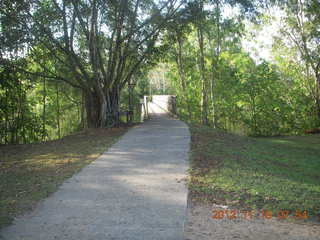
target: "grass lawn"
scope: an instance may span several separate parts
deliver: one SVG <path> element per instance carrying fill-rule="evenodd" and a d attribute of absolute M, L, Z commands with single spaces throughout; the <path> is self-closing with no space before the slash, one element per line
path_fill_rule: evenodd
<path fill-rule="evenodd" d="M 66 137 L 60 140 L 36 144 L 0 146 L 0 228 L 10 223 L 14 217 L 24 212 L 32 209 L 38 201 L 46 197 L 51 193 L 55 192 L 60 184 L 66 179 L 94 160 L 110 146 L 123 134 L 126 132 L 126 128 L 121 128 L 117 129 L 100 129 L 98 130 L 92 129 Z"/>
<path fill-rule="evenodd" d="M 192 139 L 191 152 L 191 162 L 189 186 L 192 201 L 198 202 L 200 201 L 231 206 L 241 209 L 252 210 L 267 210 L 277 214 L 281 210 L 287 210 L 294 215 L 297 210 L 306 210 L 311 218 L 315 218 L 320 212 L 320 135 L 260 138 L 237 136 L 221 131 L 202 126 L 191 126 Z"/>

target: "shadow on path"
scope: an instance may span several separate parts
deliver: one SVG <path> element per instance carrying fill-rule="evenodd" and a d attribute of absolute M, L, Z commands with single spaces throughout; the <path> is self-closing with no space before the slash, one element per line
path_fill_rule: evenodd
<path fill-rule="evenodd" d="M 4 229 L 0 234 L 4 240 L 61 240 L 65 239 L 72 240 L 104 240 L 108 239 L 135 240 L 183 240 L 183 226 L 185 218 L 187 197 L 187 189 L 183 180 L 186 175 L 190 136 L 187 126 L 181 121 L 170 119 L 164 114 L 154 114 L 152 119 L 130 130 L 115 144 L 95 161 L 63 184 L 58 191 L 45 200 L 31 213 L 15 220 L 14 224 Z"/>

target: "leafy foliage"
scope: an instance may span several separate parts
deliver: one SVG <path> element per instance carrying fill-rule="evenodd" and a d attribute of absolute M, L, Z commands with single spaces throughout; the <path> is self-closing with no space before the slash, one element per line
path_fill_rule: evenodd
<path fill-rule="evenodd" d="M 318 95 L 316 76 L 316 71 L 310 71 L 317 61 L 314 59 L 320 54 L 311 54 L 311 51 L 316 51 L 316 45 L 312 46 L 311 30 L 314 25 L 309 23 L 310 36 L 304 39 L 308 39 L 310 48 L 303 55 L 309 64 L 299 63 L 299 55 L 281 40 L 275 41 L 274 48 L 274 62 L 262 61 L 258 62 L 245 53 L 241 45 L 241 38 L 245 31 L 242 15 L 236 16 L 222 16 L 226 4 L 215 0 L 210 9 L 205 12 L 200 25 L 198 20 L 190 19 L 182 26 L 170 26 L 167 31 L 167 40 L 171 46 L 166 59 L 170 66 L 169 80 L 176 91 L 179 115 L 188 122 L 201 122 L 214 127 L 228 130 L 242 134 L 264 136 L 301 133 L 318 125 L 319 118 L 317 117 Z M 199 26 L 203 32 L 203 39 L 199 38 Z M 306 16 L 310 10 L 306 5 L 305 11 Z M 300 48 L 303 48 L 303 35 Z M 208 120 L 203 121 L 204 114 Z M 288 13 L 288 19 L 292 19 Z M 309 66 L 309 72 L 305 69 Z M 299 28 L 295 30 L 298 34 Z"/>

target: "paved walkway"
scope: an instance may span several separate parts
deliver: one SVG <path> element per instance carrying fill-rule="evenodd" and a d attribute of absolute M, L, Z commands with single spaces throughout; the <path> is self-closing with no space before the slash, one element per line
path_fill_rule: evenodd
<path fill-rule="evenodd" d="M 188 151 L 190 138 L 187 126 L 180 121 L 171 119 L 164 115 L 156 114 L 152 119 L 130 130 L 115 144 L 95 161 L 63 184 L 58 191 L 38 205 L 32 213 L 15 220 L 14 224 L 2 231 L 2 238 L 6 240 L 127 240 L 183 240 L 183 226 L 185 218 L 187 197 L 187 190 L 185 186 L 185 182 L 181 180 L 186 176 Z M 151 110 L 156 109 L 151 106 Z"/>

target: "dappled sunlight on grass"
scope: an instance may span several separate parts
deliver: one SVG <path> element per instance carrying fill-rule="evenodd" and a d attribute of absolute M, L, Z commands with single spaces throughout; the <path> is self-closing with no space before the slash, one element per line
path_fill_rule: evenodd
<path fill-rule="evenodd" d="M 263 141 L 267 143 L 278 144 L 281 146 L 285 146 L 297 148 L 310 149 L 318 150 L 320 147 L 320 138 L 319 134 L 314 134 L 316 135 L 297 136 L 277 137 L 278 138 L 273 137 L 267 138 L 259 138 Z"/>
<path fill-rule="evenodd" d="M 270 142 L 278 144 L 288 144 L 295 145 L 297 144 L 292 141 L 285 140 L 281 139 L 273 139 L 275 140 L 270 140 Z"/>

